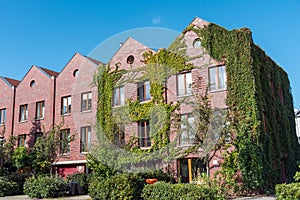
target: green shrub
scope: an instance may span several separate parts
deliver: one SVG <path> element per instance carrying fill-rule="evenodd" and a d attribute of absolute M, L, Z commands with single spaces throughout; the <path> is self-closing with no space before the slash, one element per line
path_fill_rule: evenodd
<path fill-rule="evenodd" d="M 284 184 L 280 184 L 276 185 L 276 195 L 278 200 L 296 200 L 300 199 L 300 183 L 298 182 L 296 183 Z"/>
<path fill-rule="evenodd" d="M 145 185 L 145 186 L 142 192 L 142 196 L 144 199 L 145 200 L 171 200 L 176 199 L 176 194 L 175 196 L 173 186 L 171 183 L 161 182 L 157 182 L 157 183 L 149 185 Z"/>
<path fill-rule="evenodd" d="M 0 178 L 0 197 L 12 195 L 16 193 L 20 193 L 18 185 L 16 182 L 5 179 L 7 178 L 1 177 Z"/>
<path fill-rule="evenodd" d="M 50 198 L 62 196 L 66 193 L 67 187 L 67 182 L 59 177 L 55 176 L 48 176 L 38 175 L 40 176 L 27 178 L 25 183 L 24 186 L 24 193 L 27 195 L 31 198 Z"/>
<path fill-rule="evenodd" d="M 76 182 L 77 184 L 77 188 L 78 194 L 87 194 L 88 190 L 88 187 L 87 174 L 77 172 L 67 176 L 67 181 L 68 183 L 72 182 Z"/>
<path fill-rule="evenodd" d="M 140 197 L 142 190 L 144 186 L 144 180 L 139 176 L 135 174 L 125 173 L 121 174 L 116 174 L 112 176 L 104 178 L 95 176 L 90 180 L 89 191 L 89 195 L 90 195 L 92 199 L 101 200 L 113 199 L 114 200 L 131 200 L 140 199 Z"/>
<path fill-rule="evenodd" d="M 27 178 L 31 175 L 26 173 L 22 173 L 14 172 L 16 173 L 12 173 L 6 176 L 8 180 L 12 181 L 17 183 L 18 187 L 18 191 L 15 191 L 14 194 L 22 194 L 23 192 L 24 185 L 26 178 Z"/>
<path fill-rule="evenodd" d="M 222 200 L 226 198 L 224 196 L 219 194 L 217 188 L 213 188 L 207 185 L 184 184 L 172 184 L 163 182 L 159 182 L 154 184 L 145 186 L 142 192 L 142 197 L 146 200 L 176 200 L 180 198 L 182 200 Z"/>
<path fill-rule="evenodd" d="M 141 178 L 145 179 L 150 178 L 157 178 L 159 182 L 160 181 L 169 182 L 174 182 L 174 177 L 171 175 L 167 173 L 163 172 L 163 170 L 159 169 L 161 170 L 158 170 L 148 171 L 144 173 L 140 173 L 138 174 Z"/>

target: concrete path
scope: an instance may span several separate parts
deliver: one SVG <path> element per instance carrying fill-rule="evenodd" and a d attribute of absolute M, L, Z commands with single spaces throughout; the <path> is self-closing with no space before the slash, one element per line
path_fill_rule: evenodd
<path fill-rule="evenodd" d="M 233 199 L 236 200 L 274 200 L 277 198 L 273 196 L 272 197 L 270 196 L 262 196 L 260 197 L 244 197 Z"/>
<path fill-rule="evenodd" d="M 50 200 L 91 200 L 91 198 L 87 195 L 83 195 L 81 196 L 73 196 L 67 197 L 57 198 L 47 199 Z M 0 197 L 0 200 L 25 200 L 25 199 L 29 200 L 32 198 L 30 198 L 26 195 L 19 195 L 15 196 L 12 196 Z"/>

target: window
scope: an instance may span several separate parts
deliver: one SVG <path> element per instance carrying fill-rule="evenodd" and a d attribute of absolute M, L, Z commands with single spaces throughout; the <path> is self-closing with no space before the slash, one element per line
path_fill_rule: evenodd
<path fill-rule="evenodd" d="M 62 115 L 68 114 L 71 113 L 71 96 L 66 96 L 68 97 L 62 97 Z"/>
<path fill-rule="evenodd" d="M 43 137 L 43 132 L 38 132 L 36 133 L 35 134 L 34 142 L 35 144 L 38 139 L 39 138 Z"/>
<path fill-rule="evenodd" d="M 194 124 L 194 117 L 190 114 L 185 114 L 181 115 L 181 129 L 180 142 L 179 140 L 180 145 L 187 145 L 194 144 L 195 138 L 195 134 L 193 126 Z"/>
<path fill-rule="evenodd" d="M 45 110 L 45 101 L 39 101 L 41 102 L 37 102 L 36 105 L 36 119 L 42 119 L 44 118 Z"/>
<path fill-rule="evenodd" d="M 5 124 L 6 120 L 6 109 L 0 109 L 0 125 L 1 125 Z"/>
<path fill-rule="evenodd" d="M 92 92 L 88 92 L 86 93 L 82 93 L 81 98 L 81 111 L 90 111 L 92 108 Z"/>
<path fill-rule="evenodd" d="M 23 135 L 19 135 L 18 138 L 18 147 L 25 146 L 26 144 L 26 135 L 25 134 Z"/>
<path fill-rule="evenodd" d="M 191 72 L 187 72 L 189 73 L 178 74 L 177 77 L 177 96 L 191 95 L 192 93 L 192 76 Z"/>
<path fill-rule="evenodd" d="M 113 106 L 117 106 L 124 105 L 125 101 L 125 99 L 124 86 L 120 87 L 114 89 L 113 100 Z"/>
<path fill-rule="evenodd" d="M 85 127 L 81 127 L 80 140 L 80 151 L 83 152 L 88 152 L 90 148 L 91 142 L 91 126 L 87 126 Z"/>
<path fill-rule="evenodd" d="M 65 130 L 61 130 L 60 135 L 60 154 L 70 154 L 70 129 L 63 129 Z"/>
<path fill-rule="evenodd" d="M 209 68 L 209 87 L 211 91 L 216 90 L 226 89 L 226 73 L 225 66 L 219 66 L 217 67 L 213 67 Z"/>
<path fill-rule="evenodd" d="M 0 137 L 0 147 L 3 147 L 4 145 L 4 141 L 5 143 L 4 138 L 5 137 Z"/>
<path fill-rule="evenodd" d="M 193 42 L 193 47 L 196 48 L 200 48 L 201 46 L 201 42 L 200 38 L 196 38 Z"/>
<path fill-rule="evenodd" d="M 142 83 L 139 83 L 138 86 L 138 97 L 140 102 L 146 101 L 151 99 L 150 90 L 150 81 L 146 81 Z"/>
<path fill-rule="evenodd" d="M 117 131 L 116 129 L 115 140 L 115 144 L 119 147 L 121 147 L 125 145 L 125 127 L 123 126 L 118 126 Z"/>
<path fill-rule="evenodd" d="M 25 105 L 21 105 L 20 108 L 20 113 L 19 120 L 20 122 L 24 122 L 27 121 L 28 117 L 28 106 L 26 103 Z"/>
<path fill-rule="evenodd" d="M 147 121 L 142 121 L 138 122 L 139 140 L 139 146 L 140 148 L 144 148 L 151 147 L 150 132 L 150 127 L 148 119 Z"/>

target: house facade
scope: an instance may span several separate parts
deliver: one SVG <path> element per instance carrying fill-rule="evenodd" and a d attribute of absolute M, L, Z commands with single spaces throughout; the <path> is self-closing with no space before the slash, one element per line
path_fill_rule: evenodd
<path fill-rule="evenodd" d="M 221 140 L 221 134 L 216 134 L 219 130 L 215 129 L 208 132 L 215 140 L 210 149 L 206 150 L 205 155 L 200 155 L 197 151 L 177 158 L 171 163 L 172 171 L 184 182 L 190 182 L 202 173 L 206 173 L 211 176 L 222 167 L 228 167 L 229 154 L 233 151 L 239 163 L 232 170 L 237 173 L 248 172 L 241 175 L 245 183 L 252 178 L 245 174 L 253 174 L 255 181 L 267 185 L 272 185 L 276 182 L 288 181 L 295 170 L 295 162 L 299 148 L 296 144 L 296 133 L 290 86 L 286 73 L 253 42 L 251 32 L 247 29 L 240 29 L 230 31 L 196 17 L 189 25 L 167 49 L 154 50 L 131 38 L 127 39 L 108 62 L 112 70 L 123 70 L 137 76 L 114 86 L 111 102 L 112 108 L 116 110 L 125 106 L 129 101 L 137 101 L 141 105 L 148 105 L 155 101 L 153 94 L 153 82 L 160 74 L 154 75 L 148 72 L 143 73 L 140 69 L 150 67 L 144 55 L 150 52 L 151 56 L 162 55 L 163 51 L 167 52 L 164 58 L 169 59 L 164 62 L 160 60 L 160 66 L 169 71 L 165 77 L 162 93 L 164 105 L 171 105 L 179 102 L 176 114 L 179 123 L 176 129 L 171 126 L 167 128 L 169 142 L 175 142 L 178 148 L 187 149 L 195 144 L 195 131 L 198 126 L 193 103 L 197 102 L 197 94 L 206 94 L 209 98 L 210 109 L 224 111 L 227 115 L 222 127 L 228 126 L 228 136 L 222 146 L 212 154 L 213 147 Z M 60 157 L 54 164 L 57 173 L 63 176 L 77 172 L 87 172 L 86 157 L 93 143 L 97 143 L 96 129 L 97 125 L 97 109 L 101 109 L 97 104 L 99 98 L 97 87 L 92 85 L 93 76 L 97 71 L 97 67 L 103 63 L 76 52 L 60 73 L 33 65 L 21 81 L 0 77 L 1 98 L 0 105 L 0 140 L 6 139 L 11 135 L 18 136 L 18 146 L 32 147 L 35 141 L 43 132 L 43 128 L 47 131 L 54 125 L 60 125 L 64 133 L 61 137 L 74 137 L 67 150 L 60 152 Z M 119 128 L 117 140 L 120 146 L 130 143 L 132 138 L 137 138 L 135 147 L 145 151 L 150 151 L 154 144 L 151 132 L 151 124 L 148 116 L 138 120 L 128 117 L 131 121 Z M 179 66 L 179 61 L 166 57 L 168 53 L 183 59 L 185 67 Z M 271 177 L 276 173 L 276 180 L 262 180 L 261 177 Z"/>

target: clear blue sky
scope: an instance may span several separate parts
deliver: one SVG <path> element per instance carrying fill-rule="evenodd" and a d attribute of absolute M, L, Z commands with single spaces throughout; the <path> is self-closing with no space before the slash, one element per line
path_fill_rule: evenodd
<path fill-rule="evenodd" d="M 129 0 L 116 1 L 78 0 L 0 0 L 0 75 L 21 80 L 32 65 L 44 67 L 60 72 L 75 52 L 87 55 L 100 43 L 110 37 L 121 32 L 135 28 L 150 27 L 159 27 L 166 28 L 181 32 L 196 16 L 220 25 L 228 29 L 247 27 L 252 30 L 254 41 L 276 62 L 286 70 L 290 77 L 295 107 L 300 108 L 300 69 L 298 59 L 300 59 L 300 0 L 189 0 L 182 1 L 170 0 Z"/>

